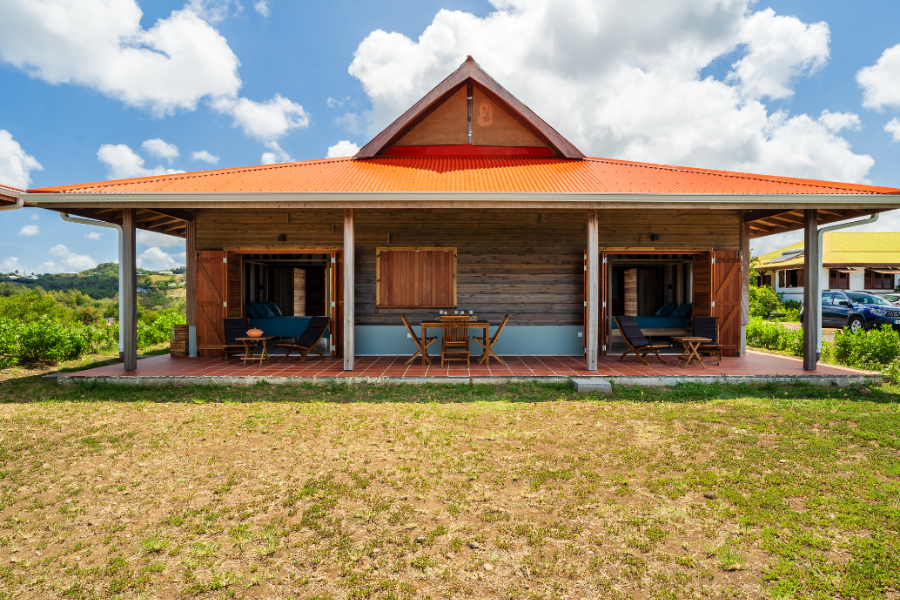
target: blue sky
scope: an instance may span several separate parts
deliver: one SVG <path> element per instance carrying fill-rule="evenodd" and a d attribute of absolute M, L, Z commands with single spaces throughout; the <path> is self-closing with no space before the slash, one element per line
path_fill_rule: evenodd
<path fill-rule="evenodd" d="M 556 2 L 545 0 L 444 1 L 408 0 L 305 2 L 241 0 L 190 0 L 186 2 L 55 0 L 44 3 L 50 12 L 34 12 L 14 0 L 0 0 L 0 17 L 16 34 L 0 45 L 0 183 L 33 187 L 100 180 L 161 170 L 191 171 L 276 161 L 313 159 L 359 146 L 471 54 L 502 83 L 590 155 L 900 186 L 900 127 L 884 130 L 900 113 L 900 57 L 888 52 L 900 44 L 900 3 L 823 1 L 663 0 Z M 68 271 L 115 259 L 117 246 L 111 232 L 66 223 L 49 211 L 23 210 L 0 214 L 0 270 Z M 160 236 L 143 236 L 139 248 L 145 267 L 162 268 L 183 262 L 183 243 Z M 157 66 L 147 54 L 167 43 L 162 28 L 198 42 L 164 47 L 173 64 Z M 78 41 L 64 32 L 83 18 L 107 39 Z M 794 241 L 796 234 L 754 243 L 764 252 Z M 889 216 L 877 227 L 898 231 L 900 221 Z M 214 164 L 192 156 L 201 150 L 219 159 Z M 146 53 L 131 63 L 131 51 Z"/>

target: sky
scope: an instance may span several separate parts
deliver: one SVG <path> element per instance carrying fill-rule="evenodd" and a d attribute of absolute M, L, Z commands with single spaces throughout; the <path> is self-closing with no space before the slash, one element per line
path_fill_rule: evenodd
<path fill-rule="evenodd" d="M 0 0 L 0 166 L 0 183 L 29 188 L 129 177 L 351 155 L 471 55 L 485 70 L 588 155 L 620 159 L 900 187 L 900 3 L 878 0 L 849 4 L 844 0 L 535 0 L 332 0 L 325 2 L 274 0 L 40 0 Z M 117 259 L 115 231 L 64 222 L 51 211 L 25 209 L 0 213 L 0 272 L 73 272 Z M 185 263 L 182 240 L 142 231 L 137 249 L 143 268 L 164 269 Z M 801 240 L 797 232 L 752 241 L 755 256 Z M 868 230 L 900 231 L 900 211 L 888 212 Z"/>

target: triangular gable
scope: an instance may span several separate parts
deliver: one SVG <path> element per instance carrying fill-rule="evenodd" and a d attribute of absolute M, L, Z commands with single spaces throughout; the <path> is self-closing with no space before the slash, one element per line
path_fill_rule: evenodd
<path fill-rule="evenodd" d="M 480 68 L 470 56 L 466 61 L 454 72 L 367 144 L 355 155 L 356 159 L 372 158 L 379 155 L 401 153 L 419 148 L 448 148 L 468 146 L 478 150 L 483 154 L 520 154 L 560 156 L 572 159 L 583 159 L 584 155 L 566 139 L 512 95 Z M 471 119 L 471 138 L 469 123 Z"/>

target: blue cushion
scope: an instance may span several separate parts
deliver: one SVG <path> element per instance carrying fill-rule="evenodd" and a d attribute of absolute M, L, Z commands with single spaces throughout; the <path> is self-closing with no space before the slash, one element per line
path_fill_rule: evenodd
<path fill-rule="evenodd" d="M 260 318 L 259 312 L 253 303 L 245 304 L 245 311 L 249 318 Z"/>
<path fill-rule="evenodd" d="M 275 316 L 274 312 L 264 303 L 253 303 L 256 309 L 259 314 L 259 318 L 271 318 Z"/>
<path fill-rule="evenodd" d="M 671 316 L 674 311 L 678 308 L 678 302 L 673 302 L 663 305 L 655 314 L 655 316 L 664 317 Z"/>
<path fill-rule="evenodd" d="M 278 306 L 278 305 L 271 301 L 264 301 L 262 304 L 269 308 L 273 313 L 274 316 L 279 317 L 284 315 Z"/>
<path fill-rule="evenodd" d="M 692 304 L 682 304 L 677 307 L 677 309 L 672 313 L 671 317 L 684 318 L 690 316 L 692 309 Z"/>

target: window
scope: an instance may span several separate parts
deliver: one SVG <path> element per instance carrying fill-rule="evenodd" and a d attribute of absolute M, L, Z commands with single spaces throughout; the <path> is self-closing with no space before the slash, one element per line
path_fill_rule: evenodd
<path fill-rule="evenodd" d="M 804 269 L 798 269 L 796 270 L 779 271 L 779 283 L 781 288 L 786 288 L 803 287 L 803 277 Z"/>
<path fill-rule="evenodd" d="M 456 248 L 421 247 L 423 248 L 378 248 L 376 252 L 376 307 L 381 308 L 451 308 L 456 306 L 456 277 L 457 255 Z"/>
<path fill-rule="evenodd" d="M 822 295 L 822 305 L 831 305 L 832 303 L 832 299 L 836 295 L 830 292 L 824 292 Z"/>
<path fill-rule="evenodd" d="M 829 288 L 834 289 L 849 289 L 849 273 L 839 271 L 835 269 L 830 269 L 829 274 Z"/>
<path fill-rule="evenodd" d="M 893 279 L 894 281 L 894 275 L 889 273 L 881 273 L 867 269 L 865 272 L 865 281 L 864 285 L 865 289 L 888 289 L 893 290 L 894 288 Z"/>

